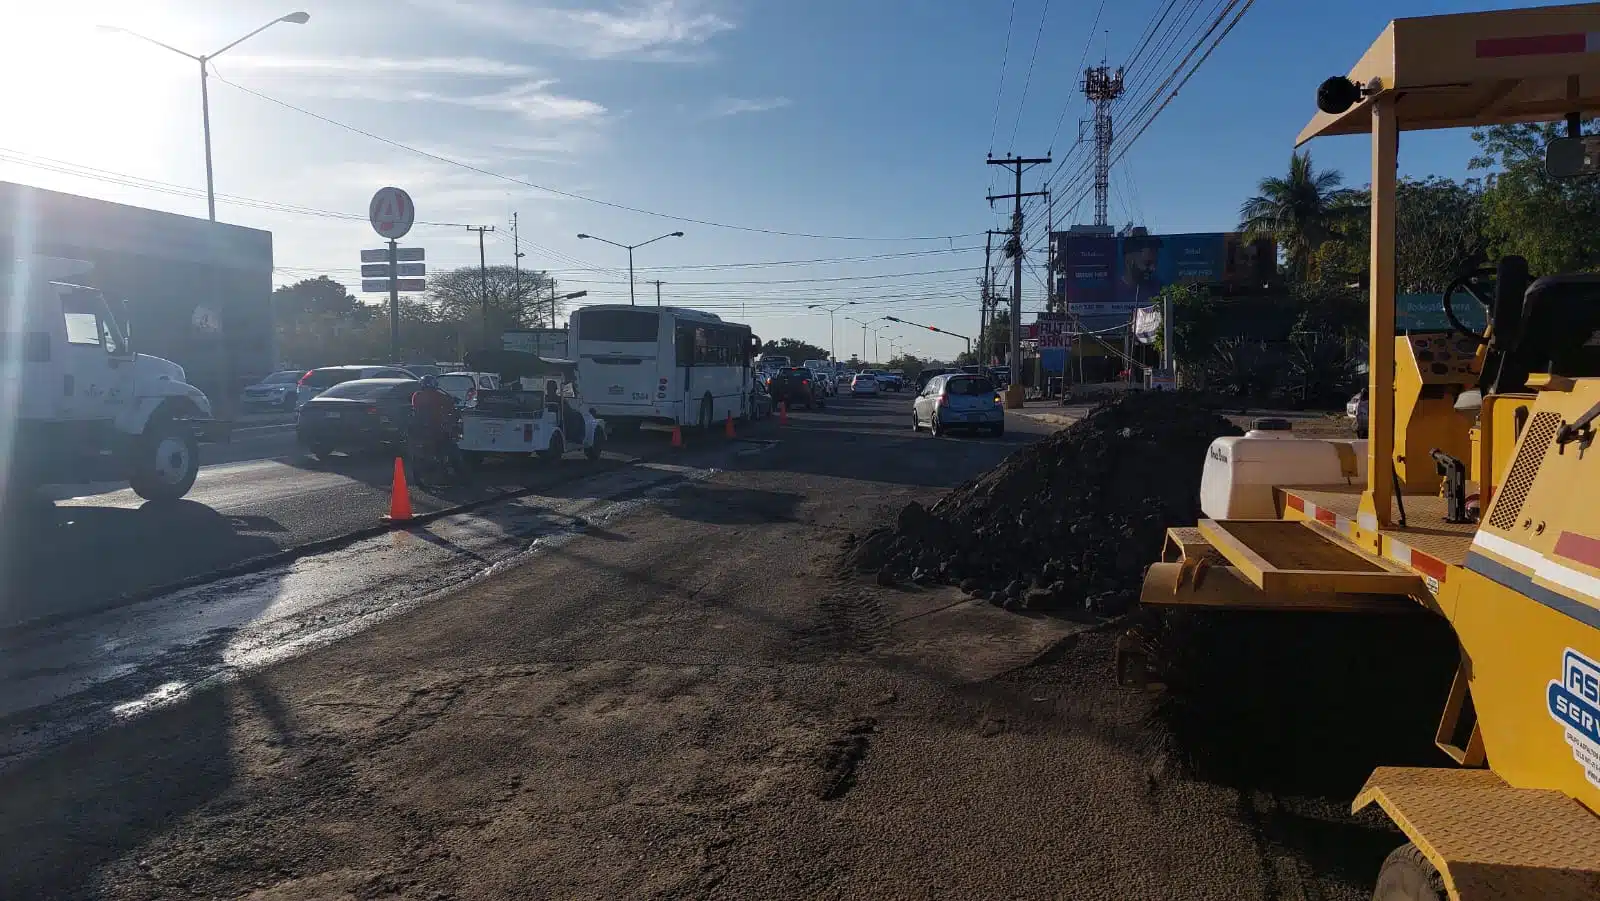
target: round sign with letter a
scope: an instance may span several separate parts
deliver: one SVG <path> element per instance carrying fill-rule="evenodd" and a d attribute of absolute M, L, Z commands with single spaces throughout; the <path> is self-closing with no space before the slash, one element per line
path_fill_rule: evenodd
<path fill-rule="evenodd" d="M 394 187 L 383 187 L 375 193 L 369 204 L 369 219 L 377 234 L 386 239 L 396 240 L 405 236 L 411 228 L 414 222 L 415 210 L 411 198 L 404 190 Z"/>

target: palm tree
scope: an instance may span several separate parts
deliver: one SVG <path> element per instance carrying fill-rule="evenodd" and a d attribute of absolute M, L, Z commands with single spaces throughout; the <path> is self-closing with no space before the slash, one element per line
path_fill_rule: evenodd
<path fill-rule="evenodd" d="M 1351 192 L 1342 188 L 1343 176 L 1336 170 L 1314 171 L 1310 151 L 1292 153 L 1288 176 L 1263 178 L 1258 185 L 1259 194 L 1242 203 L 1240 229 L 1247 238 L 1271 237 L 1285 251 L 1292 274 L 1302 281 L 1308 277 L 1313 253 L 1327 241 L 1342 237 L 1338 227 L 1360 213 L 1361 207 L 1349 203 Z"/>

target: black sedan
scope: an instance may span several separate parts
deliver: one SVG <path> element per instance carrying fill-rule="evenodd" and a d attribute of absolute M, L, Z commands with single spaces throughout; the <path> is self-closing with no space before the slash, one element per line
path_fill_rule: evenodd
<path fill-rule="evenodd" d="M 822 406 L 823 388 L 808 369 L 791 367 L 777 370 L 768 382 L 767 387 L 774 403 L 785 403 L 791 406 L 802 406 L 808 410 L 816 406 Z"/>
<path fill-rule="evenodd" d="M 355 452 L 404 448 L 411 409 L 411 397 L 420 386 L 420 381 L 412 379 L 383 378 L 352 380 L 335 385 L 304 404 L 298 412 L 297 435 L 299 443 L 317 458 L 326 458 L 336 450 Z"/>

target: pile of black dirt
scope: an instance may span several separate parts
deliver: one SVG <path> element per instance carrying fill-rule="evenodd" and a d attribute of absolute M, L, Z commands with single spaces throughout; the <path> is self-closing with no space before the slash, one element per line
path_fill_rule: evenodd
<path fill-rule="evenodd" d="M 1056 610 L 1085 609 L 1101 615 L 1117 614 L 1133 604 L 1144 569 L 1158 557 L 1166 527 L 1193 524 L 1199 517 L 1200 478 L 1208 447 L 1219 436 L 1241 434 L 1238 428 L 1187 393 L 1136 392 L 1098 406 L 1072 426 L 1020 450 L 989 472 L 954 489 L 931 509 L 912 502 L 901 511 L 894 526 L 867 535 L 851 548 L 846 563 L 859 571 L 876 571 L 880 582 L 949 583 L 1008 608 Z"/>
<path fill-rule="evenodd" d="M 1364 614 L 1224 611 L 1170 611 L 1158 618 L 1156 637 L 1165 687 L 1149 716 L 1158 740 L 1179 767 L 1196 777 L 1233 786 L 1349 801 L 1375 766 L 1444 766 L 1450 762 L 1432 741 L 1459 658 L 1458 644 L 1446 620 L 1418 607 L 1414 614 Z"/>

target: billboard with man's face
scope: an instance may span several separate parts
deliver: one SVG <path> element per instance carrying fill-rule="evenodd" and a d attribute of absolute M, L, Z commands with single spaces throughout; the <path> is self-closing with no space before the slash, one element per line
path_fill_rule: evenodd
<path fill-rule="evenodd" d="M 1163 239 L 1157 236 L 1131 236 L 1120 239 L 1120 263 L 1116 294 L 1116 302 L 1134 307 L 1147 304 L 1161 289 L 1160 267 Z"/>

